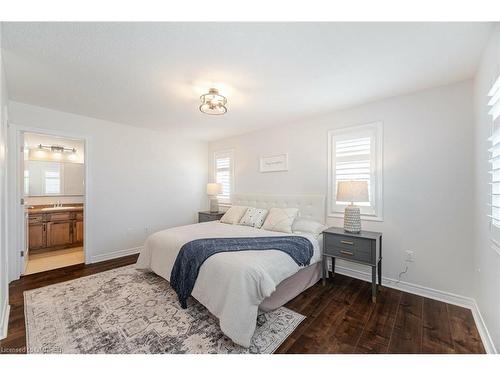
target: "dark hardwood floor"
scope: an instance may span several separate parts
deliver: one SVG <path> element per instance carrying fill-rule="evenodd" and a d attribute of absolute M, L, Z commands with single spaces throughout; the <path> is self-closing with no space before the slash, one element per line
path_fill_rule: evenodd
<path fill-rule="evenodd" d="M 308 317 L 278 349 L 276 353 L 355 353 L 362 354 L 375 353 L 404 354 L 414 353 L 431 354 L 472 353 L 476 354 L 485 352 L 470 310 L 456 306 L 389 288 L 382 287 L 375 305 L 371 301 L 371 284 L 360 280 L 337 274 L 324 286 L 319 283 L 304 292 L 291 301 L 285 306 Z"/>
<path fill-rule="evenodd" d="M 319 283 L 304 292 L 285 306 L 307 317 L 278 349 L 276 353 L 485 353 L 484 349 L 470 310 L 445 303 L 392 289 L 383 287 L 380 292 L 375 305 L 371 301 L 370 283 L 337 274 L 324 286 Z M 8 337 L 0 341 L 0 353 L 24 353 L 26 344 L 23 291 L 85 276 L 134 263 L 138 257 L 135 255 L 89 265 L 78 265 L 27 276 L 10 284 L 10 300 L 11 308 L 8 333 Z"/>

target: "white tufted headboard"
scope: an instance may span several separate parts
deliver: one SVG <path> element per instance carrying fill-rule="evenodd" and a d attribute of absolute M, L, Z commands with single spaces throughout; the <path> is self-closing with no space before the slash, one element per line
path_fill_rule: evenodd
<path fill-rule="evenodd" d="M 325 196 L 321 195 L 278 195 L 256 194 L 232 194 L 232 204 L 235 205 L 245 206 L 268 209 L 273 207 L 284 208 L 298 208 L 300 217 L 310 219 L 324 224 L 326 218 L 325 214 L 326 210 L 325 201 Z"/>

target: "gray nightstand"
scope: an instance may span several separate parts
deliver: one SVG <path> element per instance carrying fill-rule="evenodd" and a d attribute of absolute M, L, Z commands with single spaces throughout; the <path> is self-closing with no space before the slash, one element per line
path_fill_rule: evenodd
<path fill-rule="evenodd" d="M 203 212 L 198 212 L 198 219 L 199 223 L 204 222 L 220 220 L 221 218 L 224 214 L 224 212 L 219 212 L 201 211 Z"/>
<path fill-rule="evenodd" d="M 323 232 L 323 283 L 325 283 L 327 272 L 327 258 L 332 257 L 332 273 L 335 273 L 335 259 L 337 258 L 366 265 L 371 266 L 372 270 L 372 301 L 376 303 L 377 289 L 377 273 L 378 275 L 378 285 L 382 286 L 382 233 L 366 231 L 362 231 L 358 234 L 348 233 L 342 228 L 331 227 Z"/>

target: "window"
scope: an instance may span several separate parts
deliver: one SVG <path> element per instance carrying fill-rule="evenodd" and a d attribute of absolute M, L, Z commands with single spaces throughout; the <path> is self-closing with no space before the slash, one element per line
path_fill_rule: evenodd
<path fill-rule="evenodd" d="M 44 182 L 44 186 L 45 194 L 49 195 L 54 194 L 60 194 L 61 192 L 61 185 L 60 172 L 58 171 L 45 171 Z"/>
<path fill-rule="evenodd" d="M 233 159 L 233 153 L 231 149 L 226 151 L 219 151 L 214 153 L 214 171 L 213 173 L 215 182 L 222 184 L 222 193 L 218 197 L 219 202 L 223 204 L 229 204 L 234 187 Z"/>
<path fill-rule="evenodd" d="M 492 117 L 492 129 L 490 138 L 491 146 L 489 150 L 490 154 L 490 162 L 491 186 L 490 197 L 491 213 L 491 233 L 493 242 L 495 242 L 497 246 L 500 246 L 500 78 L 499 76 L 487 95 L 490 97 L 488 104 L 491 107 L 489 113 Z"/>
<path fill-rule="evenodd" d="M 369 202 L 353 202 L 360 207 L 363 219 L 370 220 L 382 220 L 382 123 L 374 123 L 365 125 L 334 130 L 328 133 L 329 142 L 328 191 L 328 215 L 332 217 L 343 217 L 344 209 L 351 202 L 342 202 L 336 200 L 338 182 L 351 180 L 368 182 Z"/>

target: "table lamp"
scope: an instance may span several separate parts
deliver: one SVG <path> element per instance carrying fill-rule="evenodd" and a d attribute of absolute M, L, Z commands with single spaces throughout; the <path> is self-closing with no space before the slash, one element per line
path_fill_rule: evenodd
<path fill-rule="evenodd" d="M 353 203 L 356 202 L 369 202 L 368 185 L 367 181 L 339 181 L 338 184 L 336 201 L 350 202 L 350 205 L 346 206 L 344 217 L 344 231 L 351 233 L 359 233 L 361 230 L 360 208 Z"/>
<path fill-rule="evenodd" d="M 210 206 L 210 212 L 218 212 L 219 210 L 219 206 L 217 198 L 217 194 L 218 195 L 222 193 L 222 184 L 218 183 L 209 183 L 208 182 L 206 191 L 208 196 L 209 196 Z"/>

